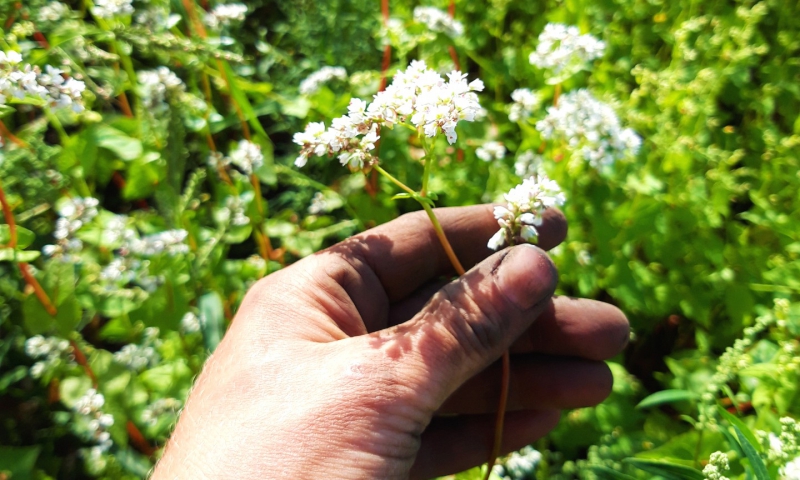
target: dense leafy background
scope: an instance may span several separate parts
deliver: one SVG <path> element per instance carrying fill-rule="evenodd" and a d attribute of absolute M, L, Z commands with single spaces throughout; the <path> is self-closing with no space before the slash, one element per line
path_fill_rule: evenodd
<path fill-rule="evenodd" d="M 532 122 L 510 123 L 507 108 L 514 88 L 538 90 L 545 103 L 533 116 L 540 119 L 557 90 L 527 59 L 547 22 L 574 24 L 608 43 L 604 57 L 562 83 L 563 92 L 585 87 L 613 106 L 623 123 L 643 137 L 641 151 L 599 171 L 573 158 L 566 144 L 547 142 L 545 170 L 566 190 L 570 237 L 554 254 L 561 273 L 560 292 L 614 302 L 629 316 L 635 335 L 625 354 L 611 362 L 616 382 L 612 396 L 599 407 L 568 412 L 558 430 L 535 445 L 542 453 L 535 478 L 697 478 L 714 450 L 728 453 L 731 478 L 780 478 L 779 468 L 793 457 L 786 432 L 782 457 L 758 431 L 781 433 L 779 418 L 800 414 L 798 357 L 800 270 L 800 167 L 800 5 L 783 1 L 602 0 L 454 2 L 466 34 L 453 39 L 411 20 L 415 2 L 391 0 L 390 12 L 405 25 L 406 36 L 386 36 L 379 1 L 249 1 L 245 22 L 215 29 L 201 27 L 208 1 L 135 0 L 135 12 L 171 12 L 173 21 L 137 22 L 136 15 L 96 20 L 87 1 L 62 2 L 70 12 L 54 22 L 36 16 L 49 2 L 0 0 L 3 50 L 19 50 L 28 64 L 57 66 L 87 82 L 86 111 L 76 115 L 17 104 L 2 110 L 0 181 L 18 226 L 16 248 L 0 248 L 0 470 L 13 478 L 142 478 L 156 460 L 194 377 L 222 335 L 248 286 L 264 275 L 354 233 L 416 208 L 410 200 L 392 200 L 395 188 L 371 175 L 352 174 L 333 161 L 314 161 L 301 171 L 291 165 L 298 151 L 290 136 L 311 121 L 327 121 L 344 113 L 350 97 L 368 98 L 378 90 L 385 41 L 392 40 L 391 72 L 418 57 L 444 69 L 452 66 L 451 45 L 463 70 L 487 83 L 481 99 L 488 119 L 461 127 L 457 145 L 436 144 L 441 160 L 432 184 L 441 206 L 489 202 L 518 182 L 513 156 L 543 142 Z M 73 257 L 38 255 L 54 238 L 60 208 L 68 198 L 98 198 L 98 214 L 76 232 L 84 248 Z M 87 454 L 95 442 L 72 408 L 93 383 L 105 397 L 104 412 L 113 415 L 112 447 L 98 459 Z M 120 220 L 140 237 L 176 229 L 186 230 L 186 252 L 123 256 L 120 239 L 102 235 Z M 379 146 L 382 164 L 400 179 L 414 185 L 421 175 L 419 146 L 406 133 L 394 131 Z M 39 376 L 30 373 L 35 360 L 25 353 L 25 340 L 39 334 L 71 341 L 66 354 Z M 261 147 L 265 162 L 251 175 L 239 167 L 211 168 L 206 160 L 216 150 L 228 156 L 245 137 Z M 167 65 L 184 81 L 185 91 L 171 91 L 151 106 L 138 73 Z M 298 93 L 301 81 L 325 64 L 345 67 L 350 80 L 330 82 L 309 96 Z M 474 152 L 486 140 L 500 140 L 512 153 L 489 164 Z M 100 272 L 124 256 L 134 276 L 106 284 Z M 49 315 L 18 263 L 25 262 L 59 313 Z M 127 364 L 119 353 L 130 343 L 149 352 L 144 365 Z M 12 243 L 7 220 L 0 228 L 0 245 Z M 199 330 L 181 323 L 188 312 L 199 318 Z M 231 221 L 238 211 L 247 221 Z M 445 10 L 449 2 L 430 2 Z"/>

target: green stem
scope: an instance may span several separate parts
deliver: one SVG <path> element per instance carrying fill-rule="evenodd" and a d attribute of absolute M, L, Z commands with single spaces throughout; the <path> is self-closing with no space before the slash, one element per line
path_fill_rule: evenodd
<path fill-rule="evenodd" d="M 441 225 L 434 213 L 429 200 L 419 194 L 384 170 L 379 164 L 372 167 L 406 192 L 423 207 L 432 223 L 436 234 L 450 261 L 458 275 L 463 275 L 465 270 L 458 259 L 450 243 L 447 238 Z"/>
<path fill-rule="evenodd" d="M 431 207 L 427 202 L 419 202 L 425 210 L 434 227 L 435 232 L 447 255 L 451 263 L 459 276 L 463 276 L 466 272 L 464 268 L 461 264 L 446 236 L 441 225 Z"/>
<path fill-rule="evenodd" d="M 374 165 L 373 168 L 381 174 L 387 178 L 393 183 L 409 194 L 410 196 L 416 200 L 420 197 L 418 193 L 397 179 L 382 168 L 378 165 Z"/>
<path fill-rule="evenodd" d="M 428 183 L 430 175 L 434 161 L 434 157 L 431 152 L 429 148 L 428 142 L 423 139 L 422 144 L 425 151 L 424 163 L 424 168 L 422 180 L 422 186 L 420 194 L 423 197 L 427 197 L 428 191 Z"/>

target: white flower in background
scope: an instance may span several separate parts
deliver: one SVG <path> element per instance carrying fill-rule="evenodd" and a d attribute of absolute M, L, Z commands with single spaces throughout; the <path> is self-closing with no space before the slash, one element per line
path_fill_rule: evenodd
<path fill-rule="evenodd" d="M 78 113 L 84 109 L 82 95 L 85 88 L 84 82 L 69 78 L 65 78 L 62 71 L 49 65 L 45 66 L 44 73 L 38 66 L 22 65 L 22 58 L 20 54 L 14 51 L 0 52 L 0 105 L 5 105 L 9 98 L 23 99 L 29 98 L 43 99 L 49 108 L 56 109 L 69 108 Z"/>
<path fill-rule="evenodd" d="M 318 91 L 322 85 L 334 80 L 347 80 L 347 71 L 342 67 L 325 66 L 311 74 L 300 83 L 299 92 L 304 95 L 310 95 Z"/>
<path fill-rule="evenodd" d="M 248 6 L 238 3 L 233 4 L 225 4 L 217 6 L 205 16 L 204 20 L 206 25 L 212 28 L 218 28 L 221 26 L 227 26 L 233 23 L 244 21 L 248 10 Z"/>
<path fill-rule="evenodd" d="M 158 363 L 160 359 L 156 349 L 160 344 L 160 340 L 158 339 L 159 329 L 154 327 L 147 327 L 144 332 L 142 340 L 140 344 L 129 344 L 113 354 L 114 361 L 135 371 L 139 371 Z"/>
<path fill-rule="evenodd" d="M 92 12 L 95 16 L 102 18 L 110 18 L 118 16 L 133 14 L 134 10 L 132 6 L 132 0 L 95 0 Z"/>
<path fill-rule="evenodd" d="M 260 146 L 247 140 L 241 140 L 233 151 L 229 155 L 231 164 L 237 166 L 248 175 L 254 174 L 252 172 L 263 165 L 264 157 Z"/>
<path fill-rule="evenodd" d="M 56 222 L 53 235 L 57 242 L 51 245 L 45 245 L 42 250 L 43 254 L 50 256 L 61 256 L 63 260 L 70 261 L 72 255 L 80 252 L 83 247 L 82 241 L 75 237 L 75 233 L 97 216 L 99 201 L 91 197 L 83 198 L 78 197 L 64 199 L 58 209 L 59 217 Z"/>
<path fill-rule="evenodd" d="M 40 9 L 39 9 L 37 17 L 38 21 L 42 23 L 53 22 L 57 22 L 63 20 L 69 15 L 70 11 L 68 6 L 58 1 L 54 1 L 47 4 Z"/>
<path fill-rule="evenodd" d="M 39 335 L 26 339 L 25 346 L 25 353 L 33 359 L 40 359 L 30 368 L 30 374 L 35 378 L 39 378 L 49 371 L 53 370 L 63 363 L 71 363 L 74 358 L 72 355 L 72 348 L 69 342 L 65 339 L 54 337 L 44 337 Z"/>
<path fill-rule="evenodd" d="M 516 175 L 523 178 L 544 173 L 543 166 L 544 162 L 544 158 L 540 155 L 531 150 L 526 150 L 518 155 L 514 165 Z"/>
<path fill-rule="evenodd" d="M 528 178 L 504 195 L 507 206 L 498 206 L 494 208 L 494 215 L 500 226 L 499 231 L 489 240 L 488 247 L 496 251 L 505 245 L 529 242 L 535 242 L 538 238 L 537 226 L 541 225 L 543 213 L 546 209 L 562 205 L 565 201 L 565 196 L 556 182 L 543 174 Z"/>
<path fill-rule="evenodd" d="M 433 7 L 427 7 L 419 6 L 414 9 L 413 14 L 414 20 L 427 26 L 429 30 L 443 33 L 451 37 L 458 37 L 464 34 L 464 28 L 462 23 L 454 19 L 446 12 Z"/>
<path fill-rule="evenodd" d="M 164 253 L 171 256 L 188 253 L 189 249 L 185 241 L 188 235 L 188 231 L 181 229 L 174 229 L 154 234 L 148 235 L 138 239 L 133 239 L 126 245 L 122 247 L 123 255 L 130 253 L 140 256 L 146 257 L 150 257 Z"/>
<path fill-rule="evenodd" d="M 488 141 L 476 149 L 476 156 L 486 162 L 503 159 L 505 156 L 507 151 L 505 147 L 502 143 L 495 141 Z"/>
<path fill-rule="evenodd" d="M 140 97 L 145 107 L 149 110 L 156 111 L 160 111 L 168 108 L 166 101 L 168 95 L 180 94 L 185 92 L 185 84 L 177 75 L 166 67 L 162 66 L 154 70 L 144 70 L 137 73 Z"/>
<path fill-rule="evenodd" d="M 182 331 L 186 334 L 196 333 L 201 330 L 201 325 L 200 321 L 198 317 L 195 313 L 191 312 L 187 312 L 182 318 L 180 323 L 180 327 Z"/>
<path fill-rule="evenodd" d="M 104 452 L 108 450 L 112 444 L 108 428 L 114 424 L 114 418 L 109 414 L 104 413 L 101 409 L 105 404 L 104 396 L 91 387 L 81 398 L 79 398 L 76 402 L 73 408 L 86 424 L 91 437 L 98 445 L 100 452 Z"/>
<path fill-rule="evenodd" d="M 542 459 L 541 453 L 530 446 L 526 446 L 517 452 L 513 452 L 501 463 L 494 466 L 492 473 L 503 480 L 512 480 L 532 478 L 538 465 Z"/>
<path fill-rule="evenodd" d="M 397 72 L 391 84 L 383 91 L 375 95 L 371 104 L 357 98 L 351 100 L 347 115 L 333 120 L 330 128 L 326 129 L 324 123 L 309 123 L 304 132 L 294 134 L 294 142 L 303 148 L 294 164 L 299 167 L 304 166 L 311 155 L 319 156 L 336 154 L 340 162 L 353 170 L 358 170 L 376 160 L 371 152 L 379 138 L 378 126 L 392 127 L 395 123 L 409 121 L 429 138 L 443 133 L 451 145 L 458 139 L 454 128 L 460 120 L 473 121 L 482 110 L 475 92 L 483 90 L 484 86 L 479 79 L 467 84 L 465 74 L 455 71 L 448 74 L 446 80 L 421 61 L 414 61 L 406 70 Z"/>
<path fill-rule="evenodd" d="M 250 223 L 250 219 L 245 215 L 245 202 L 241 196 L 229 196 L 225 198 L 225 206 L 219 209 L 217 220 L 224 223 L 228 223 L 234 226 L 243 226 Z"/>
<path fill-rule="evenodd" d="M 155 401 L 146 407 L 141 414 L 141 419 L 144 424 L 151 426 L 156 424 L 159 418 L 167 414 L 175 415 L 183 405 L 180 400 L 173 398 L 163 398 Z"/>
<path fill-rule="evenodd" d="M 641 144 L 641 138 L 632 130 L 627 128 L 623 129 L 615 112 L 610 106 L 596 99 L 588 90 L 581 89 L 562 96 L 557 106 L 548 107 L 546 117 L 535 126 L 545 139 L 562 138 L 594 167 L 609 165 L 628 154 L 636 154 Z"/>
<path fill-rule="evenodd" d="M 327 211 L 328 211 L 328 206 L 323 193 L 321 192 L 316 192 L 312 199 L 310 206 L 308 208 L 308 213 L 312 215 L 318 215 Z"/>
<path fill-rule="evenodd" d="M 558 76 L 565 69 L 570 70 L 602 56 L 605 49 L 605 43 L 588 34 L 582 35 L 577 27 L 557 24 L 547 24 L 539 37 L 537 48 L 529 57 L 530 63 L 542 69 L 548 69 Z"/>
<path fill-rule="evenodd" d="M 720 451 L 712 452 L 708 463 L 704 468 L 702 473 L 706 478 L 708 480 L 730 480 L 726 477 L 721 473 L 729 470 L 729 461 L 727 455 Z"/>
<path fill-rule="evenodd" d="M 532 113 L 540 104 L 540 99 L 537 94 L 529 89 L 522 88 L 514 90 L 511 95 L 513 102 L 510 107 L 509 114 L 509 120 L 513 122 L 522 121 L 528 119 Z"/>
<path fill-rule="evenodd" d="M 800 480 L 800 455 L 787 463 L 783 468 L 781 468 L 779 473 L 782 480 Z"/>

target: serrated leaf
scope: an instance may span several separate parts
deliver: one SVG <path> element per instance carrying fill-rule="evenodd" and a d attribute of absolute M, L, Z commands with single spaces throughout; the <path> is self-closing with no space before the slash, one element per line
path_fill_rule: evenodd
<path fill-rule="evenodd" d="M 735 424 L 733 427 L 741 446 L 750 463 L 750 465 L 757 480 L 771 480 L 770 476 L 764 463 L 754 446 L 741 430 Z"/>
<path fill-rule="evenodd" d="M 656 392 L 648 396 L 641 401 L 636 406 L 637 409 L 642 409 L 668 403 L 673 403 L 679 401 L 684 401 L 696 399 L 697 395 L 694 393 L 686 390 L 670 389 Z"/>
<path fill-rule="evenodd" d="M 629 458 L 622 461 L 639 469 L 653 474 L 662 476 L 669 480 L 705 480 L 705 476 L 700 471 L 686 466 L 660 461 Z"/>

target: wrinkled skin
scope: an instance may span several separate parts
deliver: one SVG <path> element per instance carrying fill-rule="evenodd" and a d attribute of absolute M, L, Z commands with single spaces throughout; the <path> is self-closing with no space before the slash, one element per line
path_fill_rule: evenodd
<path fill-rule="evenodd" d="M 492 253 L 485 244 L 497 228 L 489 205 L 436 210 L 460 260 L 471 270 L 457 280 L 425 214 L 410 214 L 342 242 L 261 280 L 247 295 L 228 332 L 199 377 L 153 478 L 277 478 L 380 479 L 426 478 L 460 471 L 485 462 L 490 452 L 500 384 L 499 357 L 511 348 L 511 385 L 503 448 L 505 453 L 535 441 L 557 425 L 560 410 L 597 404 L 610 393 L 612 376 L 603 360 L 620 353 L 628 340 L 628 324 L 623 314 L 613 306 L 593 301 L 553 296 L 558 273 L 544 250 L 527 244 Z M 541 229 L 540 248 L 551 249 L 566 237 L 566 223 L 560 211 L 549 210 Z"/>

